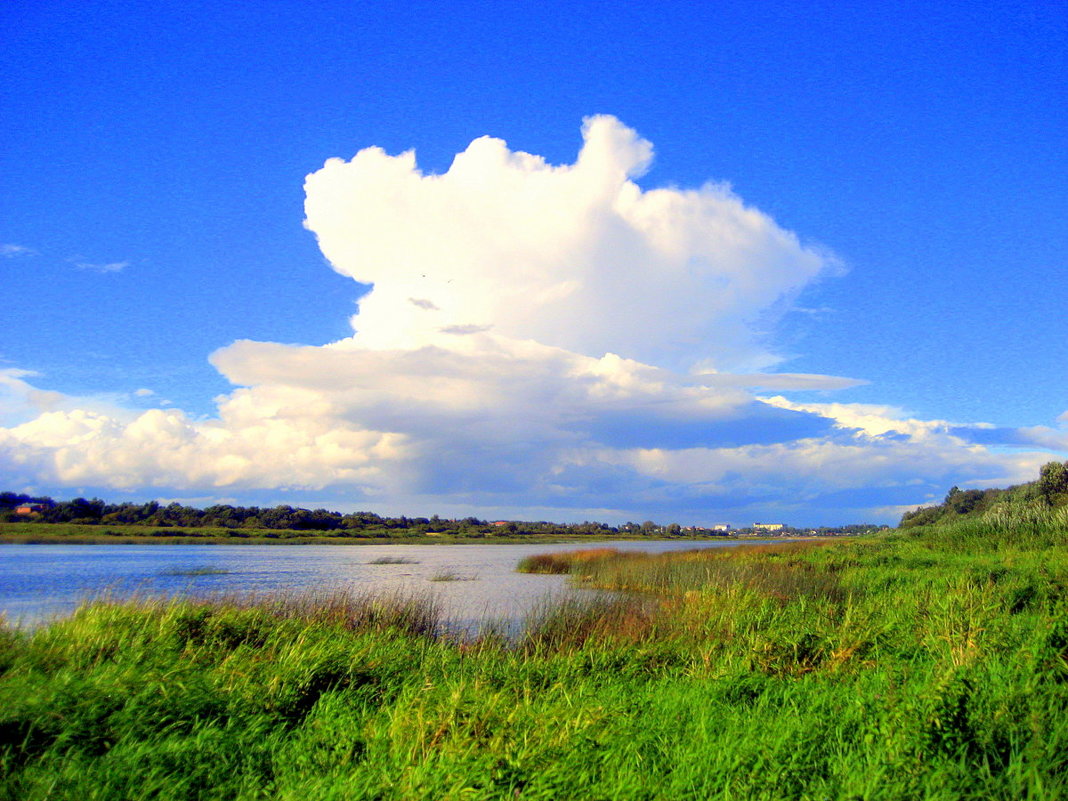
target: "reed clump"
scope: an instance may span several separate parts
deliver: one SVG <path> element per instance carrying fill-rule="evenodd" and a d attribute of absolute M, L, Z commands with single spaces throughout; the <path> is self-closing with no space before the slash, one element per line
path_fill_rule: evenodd
<path fill-rule="evenodd" d="M 633 643 L 645 640 L 653 635 L 660 608 L 655 599 L 634 597 L 570 596 L 535 608 L 527 617 L 517 646 L 525 652 L 569 652 L 582 648 L 588 643 L 605 644 L 609 642 Z"/>
<path fill-rule="evenodd" d="M 644 556 L 636 552 L 627 552 L 612 548 L 593 548 L 532 555 L 520 560 L 516 568 L 517 572 L 524 573 L 551 574 L 570 574 L 578 572 L 586 565 L 610 558 L 621 560 Z"/>
<path fill-rule="evenodd" d="M 194 566 L 192 567 L 181 567 L 171 568 L 163 571 L 163 575 L 172 576 L 187 576 L 191 577 L 217 575 L 225 575 L 231 572 L 227 569 L 210 566 Z"/>
<path fill-rule="evenodd" d="M 477 576 L 472 574 L 464 574 L 449 569 L 445 569 L 436 572 L 427 579 L 432 582 L 452 582 L 473 581 L 477 580 Z"/>
<path fill-rule="evenodd" d="M 785 600 L 801 595 L 824 598 L 838 597 L 843 591 L 836 572 L 820 569 L 812 562 L 797 556 L 827 543 L 807 542 L 746 546 L 724 550 L 697 549 L 690 551 L 653 554 L 607 548 L 535 555 L 522 560 L 517 568 L 520 572 L 568 574 L 583 584 L 605 590 L 676 594 L 716 587 L 750 586 L 772 596 Z"/>

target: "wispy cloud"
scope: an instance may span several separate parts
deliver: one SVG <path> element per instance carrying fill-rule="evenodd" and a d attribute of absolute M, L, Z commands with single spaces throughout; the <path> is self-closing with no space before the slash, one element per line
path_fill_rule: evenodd
<path fill-rule="evenodd" d="M 6 243 L 0 245 L 0 257 L 9 258 L 36 255 L 37 251 L 31 248 L 15 244 Z"/>
<path fill-rule="evenodd" d="M 421 309 L 431 311 L 436 311 L 440 309 L 430 300 L 419 298 L 409 298 L 408 302 L 414 306 Z"/>
<path fill-rule="evenodd" d="M 439 330 L 443 333 L 456 336 L 466 336 L 474 334 L 489 332 L 493 327 L 489 325 L 477 325 L 471 324 L 469 325 L 460 325 L 444 326 Z"/>
<path fill-rule="evenodd" d="M 78 269 L 100 273 L 102 274 L 120 272 L 130 265 L 130 261 L 121 261 L 101 263 L 90 262 L 79 260 L 72 260 L 72 262 Z"/>
<path fill-rule="evenodd" d="M 819 317 L 836 314 L 836 309 L 828 306 L 812 307 L 804 307 L 795 305 L 791 310 L 794 313 L 806 314 L 815 317 Z"/>

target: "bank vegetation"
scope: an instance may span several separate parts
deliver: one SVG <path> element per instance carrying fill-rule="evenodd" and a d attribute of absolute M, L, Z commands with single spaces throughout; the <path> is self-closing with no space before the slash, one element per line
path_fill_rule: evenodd
<path fill-rule="evenodd" d="M 1068 522 L 1057 505 L 1002 504 L 992 509 L 866 538 L 643 556 L 606 549 L 533 558 L 520 569 L 570 574 L 577 584 L 603 591 L 533 610 L 521 631 L 488 624 L 479 636 L 457 634 L 428 597 L 358 598 L 329 594 L 283 598 L 98 602 L 32 633 L 7 629 L 0 636 L 0 799 L 565 799 L 1051 799 L 1068 797 Z"/>

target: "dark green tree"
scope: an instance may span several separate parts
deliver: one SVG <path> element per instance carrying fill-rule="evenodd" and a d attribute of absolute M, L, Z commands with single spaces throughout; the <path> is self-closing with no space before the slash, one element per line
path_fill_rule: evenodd
<path fill-rule="evenodd" d="M 1038 483 L 1039 492 L 1049 505 L 1058 506 L 1068 504 L 1068 462 L 1063 463 L 1053 461 L 1042 466 Z"/>

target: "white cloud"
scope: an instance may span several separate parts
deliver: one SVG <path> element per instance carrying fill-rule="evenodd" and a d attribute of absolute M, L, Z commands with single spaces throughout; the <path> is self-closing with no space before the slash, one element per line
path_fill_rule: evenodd
<path fill-rule="evenodd" d="M 0 257 L 9 258 L 24 256 L 36 255 L 37 251 L 31 248 L 15 244 L 7 243 L 5 244 L 0 244 Z"/>
<path fill-rule="evenodd" d="M 594 357 L 609 352 L 684 371 L 700 364 L 719 369 L 753 368 L 776 362 L 753 328 L 758 318 L 766 324 L 784 300 L 838 264 L 822 251 L 806 247 L 766 215 L 746 205 L 725 186 L 710 184 L 696 190 L 660 189 L 644 191 L 632 181 L 648 167 L 653 147 L 612 117 L 588 117 L 583 128 L 584 144 L 575 165 L 552 166 L 535 155 L 510 150 L 502 140 L 485 137 L 473 141 L 444 175 L 425 175 L 418 169 L 414 151 L 392 157 L 376 147 L 360 151 L 349 163 L 335 158 L 306 179 L 306 223 L 337 272 L 374 285 L 352 322 L 364 347 L 378 349 L 413 348 L 441 341 L 440 331 L 470 326 L 487 327 L 506 337 L 534 340 Z"/>
<path fill-rule="evenodd" d="M 56 407 L 63 399 L 63 394 L 37 389 L 24 379 L 39 376 L 36 372 L 14 368 L 0 368 L 0 423 L 9 425 L 32 417 Z"/>
<path fill-rule="evenodd" d="M 936 484 L 956 475 L 968 476 L 974 484 L 979 476 L 991 476 L 987 481 L 994 486 L 1033 480 L 1048 455 L 1037 453 L 997 454 L 949 437 L 924 440 L 868 437 L 862 434 L 851 440 L 842 441 L 831 438 L 814 438 L 785 443 L 724 448 L 604 450 L 583 454 L 582 458 L 625 465 L 675 486 L 702 487 L 705 495 L 735 492 L 745 496 L 766 492 L 810 500 L 846 490 L 872 490 L 911 487 L 934 480 Z"/>
<path fill-rule="evenodd" d="M 12 429 L 0 429 L 0 466 L 5 471 L 41 476 L 41 480 L 66 485 L 95 485 L 129 489 L 146 486 L 187 488 L 200 487 L 252 487 L 303 488 L 342 483 L 371 490 L 389 486 L 389 480 L 380 480 L 378 464 L 394 458 L 401 448 L 401 436 L 332 428 L 330 419 L 313 419 L 295 414 L 288 419 L 273 419 L 246 404 L 240 393 L 220 409 L 220 419 L 207 422 L 193 421 L 177 410 L 151 409 L 128 421 L 89 411 L 49 412 Z"/>
<path fill-rule="evenodd" d="M 72 262 L 78 269 L 95 272 L 103 274 L 116 272 L 120 272 L 129 266 L 130 262 L 126 261 L 122 261 L 103 263 L 92 263 L 80 260 L 73 260 Z"/>
<path fill-rule="evenodd" d="M 816 374 L 786 373 L 756 373 L 736 374 L 698 373 L 694 381 L 709 387 L 739 387 L 782 390 L 836 390 L 850 388 L 867 384 L 866 380 Z"/>
<path fill-rule="evenodd" d="M 1048 454 L 995 452 L 974 440 L 979 427 L 913 419 L 891 406 L 804 402 L 753 393 L 844 389 L 864 382 L 833 376 L 766 372 L 778 358 L 756 330 L 784 312 L 797 292 L 838 265 L 717 184 L 694 190 L 640 188 L 635 182 L 651 161 L 652 147 L 612 117 L 593 117 L 583 127 L 584 144 L 575 164 L 556 166 L 487 137 L 473 141 L 444 175 L 424 175 L 411 152 L 394 157 L 371 147 L 347 162 L 334 159 L 307 179 L 306 223 L 336 271 L 374 287 L 360 302 L 352 336 L 322 347 L 238 341 L 213 353 L 210 361 L 238 388 L 219 399 L 217 417 L 194 420 L 177 409 L 123 410 L 34 390 L 16 370 L 4 372 L 11 413 L 0 433 L 0 473 L 41 484 L 129 488 L 156 487 L 200 494 L 272 489 L 338 492 L 396 512 L 511 510 L 510 516 L 570 517 L 569 509 L 637 518 L 732 519 L 729 510 L 794 512 L 803 522 L 806 503 L 841 519 L 842 510 L 889 509 L 921 502 L 945 484 L 1030 478 Z"/>
<path fill-rule="evenodd" d="M 147 388 L 138 388 L 133 394 L 137 397 L 143 398 L 152 396 L 156 393 L 152 390 Z"/>
<path fill-rule="evenodd" d="M 28 379 L 41 378 L 38 372 L 13 368 L 0 368 L 0 426 L 14 427 L 34 419 L 46 412 L 64 412 L 83 411 L 114 419 L 120 424 L 124 424 L 135 418 L 139 411 L 128 408 L 129 396 L 118 392 L 75 396 L 51 390 L 44 390 L 32 385 Z"/>
<path fill-rule="evenodd" d="M 816 414 L 832 419 L 838 427 L 855 430 L 865 435 L 875 437 L 892 433 L 906 435 L 912 438 L 921 438 L 943 431 L 952 424 L 943 420 L 921 420 L 909 417 L 906 411 L 896 407 L 885 405 L 846 403 L 803 403 L 793 402 L 781 396 L 763 397 L 764 402 L 785 409 Z"/>
<path fill-rule="evenodd" d="M 1018 429 L 1020 442 L 1027 444 L 1058 451 L 1068 451 L 1068 431 L 1042 426 L 1034 426 Z"/>

